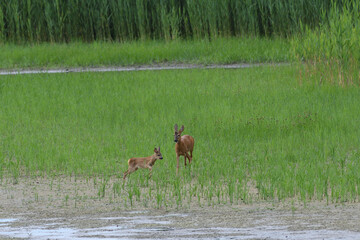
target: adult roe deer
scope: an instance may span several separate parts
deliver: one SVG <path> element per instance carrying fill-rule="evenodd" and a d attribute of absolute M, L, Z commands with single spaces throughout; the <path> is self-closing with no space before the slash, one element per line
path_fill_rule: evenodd
<path fill-rule="evenodd" d="M 124 172 L 123 180 L 124 179 L 125 179 L 127 175 L 131 174 L 131 173 L 136 171 L 139 168 L 148 168 L 149 170 L 149 178 L 151 178 L 152 167 L 155 163 L 157 159 L 163 159 L 162 155 L 160 151 L 160 146 L 157 150 L 155 147 L 154 152 L 154 154 L 148 157 L 134 158 L 130 158 L 128 161 L 128 170 Z"/>
<path fill-rule="evenodd" d="M 181 136 L 181 134 L 184 130 L 184 126 L 183 124 L 180 130 L 178 130 L 178 126 L 179 125 L 175 124 L 174 129 L 175 130 L 174 137 L 174 142 L 176 142 L 175 147 L 177 162 L 177 169 L 176 173 L 178 174 L 179 164 L 179 156 L 184 156 L 184 162 L 186 167 L 186 158 L 188 158 L 190 164 L 192 160 L 192 154 L 194 146 L 194 139 L 193 137 L 189 135 L 185 135 Z M 188 152 L 190 152 L 190 157 L 188 153 Z"/>

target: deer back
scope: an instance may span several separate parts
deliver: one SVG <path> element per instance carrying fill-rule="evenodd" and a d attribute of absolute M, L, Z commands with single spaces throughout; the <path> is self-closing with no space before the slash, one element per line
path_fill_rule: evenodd
<path fill-rule="evenodd" d="M 147 165 L 150 160 L 149 157 L 142 157 L 140 158 L 130 158 L 128 161 L 128 163 L 129 167 L 133 167 L 131 168 L 137 167 L 142 168 L 146 168 Z"/>

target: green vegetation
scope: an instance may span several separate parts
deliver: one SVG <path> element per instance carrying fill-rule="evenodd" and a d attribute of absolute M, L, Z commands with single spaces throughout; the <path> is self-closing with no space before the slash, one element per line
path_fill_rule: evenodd
<path fill-rule="evenodd" d="M 120 65 L 131 65 L 165 63 L 186 63 L 209 64 L 214 63 L 263 62 L 284 62 L 289 61 L 290 44 L 287 40 L 277 39 L 247 38 L 220 38 L 213 41 L 202 40 L 186 41 L 173 41 L 169 42 L 157 41 L 152 41 L 117 43 L 98 42 L 90 43 L 50 44 L 26 45 L 20 45 L 6 44 L 1 46 L 0 57 L 0 68 L 14 69 L 19 68 L 37 68 L 78 67 Z"/>
<path fill-rule="evenodd" d="M 218 37 L 241 36 L 289 36 L 300 31 L 299 20 L 311 28 L 317 26 L 321 21 L 321 13 L 329 10 L 333 2 L 338 2 L 340 10 L 344 0 L 301 0 L 297 1 L 289 0 L 214 0 L 210 1 L 206 0 L 93 0 L 82 1 L 78 0 L 56 0 L 52 1 L 34 0 L 21 1 L 15 0 L 0 1 L 0 41 L 20 43 L 25 42 L 62 42 L 85 41 L 104 41 L 111 40 L 118 41 L 163 39 L 161 40 L 184 39 L 214 39 Z"/>
<path fill-rule="evenodd" d="M 331 202 L 358 201 L 360 180 L 359 151 L 360 132 L 359 128 L 360 96 L 358 88 L 339 88 L 325 85 L 321 88 L 310 85 L 299 86 L 297 82 L 297 69 L 291 66 L 231 70 L 177 70 L 142 72 L 46 74 L 14 76 L 0 76 L 0 172 L 3 179 L 40 175 L 49 178 L 61 175 L 89 178 L 98 177 L 104 179 L 99 187 L 99 198 L 106 197 L 105 187 L 110 184 L 115 198 L 119 196 L 129 200 L 125 204 L 142 203 L 146 206 L 187 206 L 191 201 L 206 204 L 250 202 L 256 197 L 249 192 L 258 192 L 258 198 L 269 200 L 284 200 L 290 198 L 306 201 L 317 199 Z M 185 133 L 195 137 L 194 161 L 190 167 L 180 169 L 180 176 L 176 177 L 176 162 L 173 138 L 174 123 L 185 124 Z M 132 174 L 124 186 L 122 182 L 122 172 L 127 169 L 127 158 L 151 155 L 154 147 L 160 145 L 164 159 L 156 162 L 151 180 L 147 179 L 147 170 L 140 170 Z M 119 177 L 118 181 L 111 183 L 108 178 Z"/>
<path fill-rule="evenodd" d="M 360 86 L 360 5 L 358 1 L 348 1 L 341 11 L 335 6 L 330 9 L 328 18 L 324 15 L 322 25 L 314 30 L 304 27 L 302 38 L 294 38 L 292 42 L 294 54 L 298 60 L 306 63 L 301 67 L 300 74 L 300 82 L 314 82 L 318 84 L 333 84 L 343 86 Z"/>
<path fill-rule="evenodd" d="M 124 206 L 142 202 L 145 206 L 186 206 L 195 200 L 199 204 L 212 204 L 250 202 L 255 199 L 276 200 L 297 199 L 305 202 L 311 200 L 325 200 L 329 202 L 358 202 L 360 181 L 359 122 L 359 95 L 360 74 L 360 6 L 357 1 L 232 1 L 171 1 L 76 1 L 11 1 L 0 1 L 0 69 L 78 67 L 181 63 L 211 64 L 215 63 L 264 62 L 290 62 L 296 59 L 298 65 L 231 70 L 175 70 L 144 72 L 77 73 L 0 76 L 0 179 L 17 183 L 21 177 L 41 176 L 52 181 L 58 177 L 72 176 L 94 180 L 98 198 L 105 198 L 109 187 L 113 193 L 109 201 L 119 196 L 125 199 Z M 194 161 L 190 167 L 181 169 L 180 176 L 175 176 L 176 166 L 173 137 L 174 123 L 185 124 L 185 133 L 195 137 Z M 151 181 L 147 177 L 147 171 L 138 171 L 130 176 L 126 184 L 120 180 L 129 158 L 151 155 L 154 147 L 160 145 L 164 159 L 156 162 Z M 66 205 L 70 197 L 67 193 L 64 198 Z"/>

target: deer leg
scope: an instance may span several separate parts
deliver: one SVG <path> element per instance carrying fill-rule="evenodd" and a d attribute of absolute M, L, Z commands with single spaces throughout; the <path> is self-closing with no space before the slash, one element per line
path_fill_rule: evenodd
<path fill-rule="evenodd" d="M 185 157 L 185 161 L 186 163 L 186 159 L 187 157 L 190 165 L 191 161 L 189 154 L 186 152 L 184 156 Z M 186 165 L 186 164 L 185 163 L 185 165 Z"/>
<path fill-rule="evenodd" d="M 137 170 L 138 169 L 130 168 L 125 172 L 124 173 L 123 179 L 125 179 L 127 175 L 128 175 Z"/>
<path fill-rule="evenodd" d="M 186 159 L 187 157 L 185 152 L 184 157 L 184 163 L 186 168 L 187 162 L 186 164 Z"/>
<path fill-rule="evenodd" d="M 192 149 L 190 152 L 190 164 L 191 162 L 193 157 L 192 153 Z"/>
<path fill-rule="evenodd" d="M 148 167 L 149 171 L 149 180 L 152 176 L 152 168 L 150 167 Z"/>
<path fill-rule="evenodd" d="M 123 176 L 124 181 L 126 177 L 129 173 L 129 170 L 125 171 L 123 175 Z"/>

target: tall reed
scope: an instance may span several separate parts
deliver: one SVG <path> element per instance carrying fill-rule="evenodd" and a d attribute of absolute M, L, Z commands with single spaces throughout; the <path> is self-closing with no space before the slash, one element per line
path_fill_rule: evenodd
<path fill-rule="evenodd" d="M 304 34 L 300 39 L 296 39 L 292 41 L 294 54 L 298 60 L 305 63 L 305 67 L 302 67 L 300 71 L 300 82 L 307 80 L 314 81 L 319 84 L 328 83 L 342 86 L 355 85 L 360 85 L 360 73 L 359 69 L 360 65 L 360 6 L 358 1 L 347 1 L 341 10 L 334 1 L 328 15 L 322 14 L 322 24 L 314 30 L 304 27 Z"/>
<path fill-rule="evenodd" d="M 214 0 L 210 1 L 204 0 L 89 0 L 85 1 L 77 0 L 56 0 L 52 1 L 32 0 L 20 1 L 14 0 L 0 1 L 0 41 L 21 42 L 41 42 L 45 41 L 56 42 L 105 40 L 126 41 L 137 39 L 163 39 L 167 40 L 181 38 L 207 38 L 212 39 L 221 36 L 289 36 L 300 31 L 299 20 L 312 29 L 321 22 L 321 13 L 329 11 L 332 0 L 303 0 L 299 1 L 285 0 L 281 1 L 273 0 L 266 1 L 262 0 Z M 338 0 L 340 8 L 345 0 Z"/>

